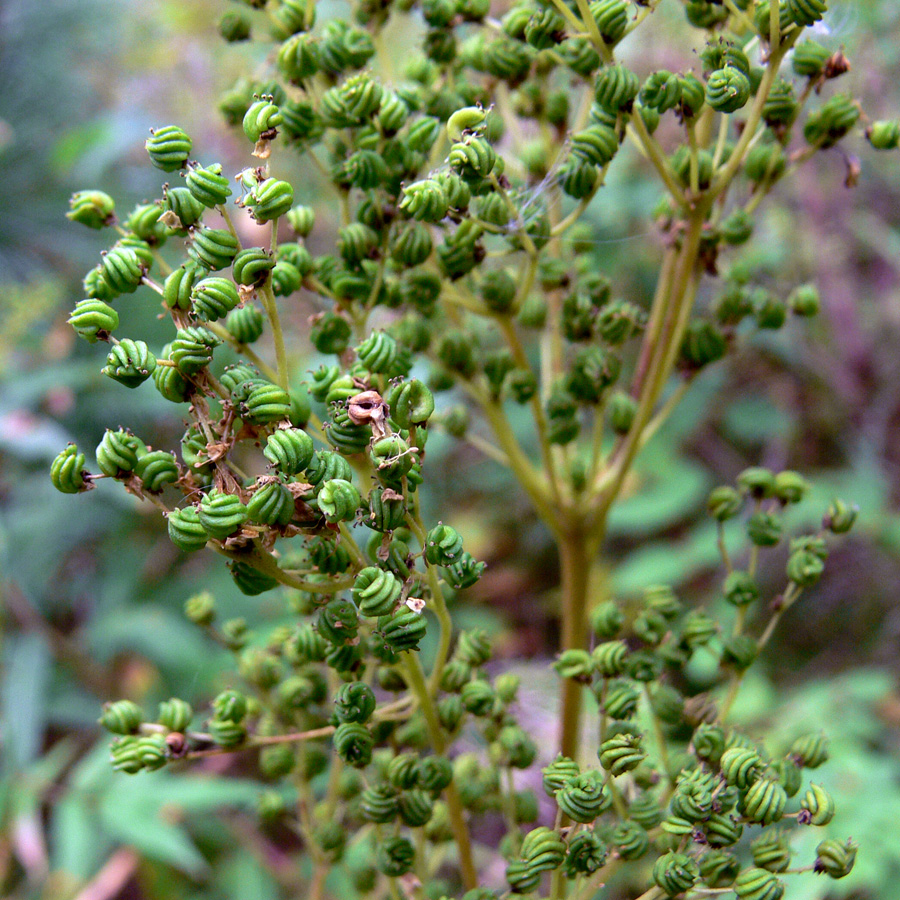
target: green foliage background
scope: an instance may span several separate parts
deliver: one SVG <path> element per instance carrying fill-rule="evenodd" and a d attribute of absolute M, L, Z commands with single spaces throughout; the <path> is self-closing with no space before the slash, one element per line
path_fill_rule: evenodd
<path fill-rule="evenodd" d="M 182 558 L 165 537 L 163 522 L 108 484 L 74 500 L 54 492 L 47 476 L 48 463 L 68 439 L 92 448 L 114 420 L 170 443 L 177 437 L 155 393 L 126 394 L 100 377 L 96 357 L 79 345 L 63 320 L 97 251 L 91 233 L 65 222 L 66 198 L 76 189 L 103 185 L 125 209 L 159 189 L 142 156 L 148 127 L 177 121 L 223 163 L 239 157 L 218 123 L 215 98 L 243 62 L 215 36 L 218 0 L 145 4 L 120 0 L 7 0 L 0 8 L 0 162 L 5 176 L 0 236 L 0 583 L 4 600 L 0 638 L 0 894 L 14 898 L 100 897 L 101 874 L 135 897 L 277 898 L 290 882 L 290 838 L 258 832 L 253 808 L 263 787 L 233 766 L 129 777 L 113 774 L 96 720 L 102 701 L 129 695 L 149 708 L 172 695 L 200 700 L 218 689 L 219 656 L 180 615 L 183 600 L 200 587 L 214 591 L 225 614 L 266 617 L 266 605 L 241 596 L 218 560 Z M 900 870 L 900 851 L 892 836 L 900 816 L 900 702 L 896 586 L 900 578 L 900 454 L 896 437 L 900 424 L 900 169 L 893 155 L 884 166 L 867 163 L 853 198 L 837 188 L 846 160 L 826 153 L 778 195 L 753 243 L 759 268 L 781 281 L 817 277 L 825 308 L 806 337 L 794 332 L 755 339 L 696 383 L 676 417 L 648 448 L 611 523 L 608 589 L 625 600 L 654 581 L 701 589 L 714 583 L 715 535 L 701 514 L 709 488 L 753 463 L 815 475 L 814 510 L 837 492 L 861 505 L 859 528 L 834 554 L 828 577 L 787 617 L 763 667 L 741 697 L 740 718 L 786 738 L 826 723 L 833 757 L 821 774 L 839 800 L 839 837 L 849 834 L 862 845 L 856 870 L 840 884 L 804 879 L 791 899 L 892 900 Z M 549 542 L 521 501 L 511 501 L 508 475 L 462 446 L 435 440 L 428 465 L 458 474 L 431 487 L 430 506 L 467 535 L 467 546 L 491 567 L 466 606 L 454 610 L 458 623 L 490 628 L 506 656 L 548 691 L 535 702 L 535 726 L 548 728 L 553 680 L 544 674 L 553 648 L 553 554 Z M 867 109 L 888 116 L 900 110 L 900 7 L 892 0 L 835 1 L 828 24 L 856 63 L 855 82 Z M 614 282 L 649 280 L 654 262 L 643 239 L 652 200 L 624 175 L 609 184 L 594 207 L 604 240 L 597 252 Z M 154 312 L 136 309 L 143 331 L 153 330 Z M 647 48 L 664 65 L 666 47 Z"/>

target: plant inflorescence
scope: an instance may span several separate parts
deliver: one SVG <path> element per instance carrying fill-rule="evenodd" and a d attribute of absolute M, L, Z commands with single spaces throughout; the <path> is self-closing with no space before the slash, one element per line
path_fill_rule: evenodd
<path fill-rule="evenodd" d="M 832 535 L 850 530 L 856 511 L 837 499 L 813 533 L 791 534 L 784 513 L 808 493 L 799 473 L 752 468 L 712 492 L 707 509 L 719 532 L 726 619 L 662 586 L 649 586 L 640 603 L 626 607 L 596 590 L 591 575 L 608 518 L 635 459 L 700 373 L 754 329 L 773 330 L 817 313 L 820 293 L 807 283 L 782 298 L 739 263 L 761 201 L 809 159 L 862 127 L 874 149 L 897 148 L 900 123 L 867 120 L 853 95 L 832 88 L 850 70 L 847 58 L 809 33 L 826 12 L 825 0 L 571 0 L 514 3 L 502 10 L 484 0 L 358 1 L 349 20 L 318 21 L 315 0 L 247 0 L 220 19 L 225 40 L 272 42 L 269 81 L 240 81 L 222 101 L 223 114 L 249 141 L 253 163 L 231 178 L 174 124 L 154 129 L 146 143 L 149 160 L 170 177 L 159 198 L 118 216 L 112 198 L 97 189 L 74 194 L 69 218 L 119 236 L 90 273 L 69 321 L 80 337 L 108 348 L 103 373 L 128 388 L 159 391 L 186 425 L 175 453 L 123 428 L 107 430 L 95 452 L 97 473 L 77 446 L 67 446 L 51 466 L 56 488 L 78 494 L 106 477 L 161 509 L 173 544 L 186 554 L 208 548 L 225 557 L 238 590 L 250 597 L 278 589 L 294 625 L 251 630 L 242 619 L 223 619 L 208 592 L 187 600 L 186 616 L 234 657 L 233 687 L 217 695 L 203 721 L 178 697 L 162 704 L 154 721 L 128 699 L 108 704 L 100 721 L 113 734 L 112 765 L 130 774 L 215 754 L 255 751 L 261 777 L 273 785 L 260 805 L 263 822 L 291 821 L 311 862 L 310 898 L 329 896 L 328 873 L 344 866 L 359 895 L 480 900 L 513 894 L 586 900 L 613 884 L 618 896 L 697 897 L 732 891 L 743 900 L 779 900 L 792 874 L 812 870 L 840 879 L 854 863 L 854 843 L 823 839 L 814 859 L 793 862 L 790 831 L 829 823 L 835 806 L 826 789 L 804 777 L 828 758 L 825 737 L 805 734 L 789 747 L 768 748 L 730 724 L 728 716 L 742 680 L 784 613 L 822 576 Z M 484 569 L 454 527 L 425 518 L 420 500 L 430 476 L 425 449 L 436 427 L 467 441 L 511 470 L 560 550 L 559 756 L 545 760 L 517 714 L 518 678 L 491 666 L 491 644 L 479 629 L 455 632 L 447 603 L 478 581 Z M 622 160 L 663 192 L 652 216 L 659 269 L 652 296 L 626 295 L 597 267 L 591 218 L 611 166 Z M 117 304 L 132 293 L 155 298 L 173 326 L 164 348 L 121 333 Z M 271 174 L 297 158 L 332 191 L 336 230 L 305 200 L 302 181 Z M 647 71 L 639 42 L 656 27 L 670 28 L 682 69 Z M 770 547 L 789 545 L 781 591 L 767 596 L 758 577 Z M 716 674 L 702 690 L 684 673 L 701 648 L 716 660 Z M 301 335 L 283 326 L 301 295 L 319 308 Z M 418 43 L 400 71 L 385 33 Z M 518 405 L 529 413 L 527 434 L 513 429 L 509 412 Z M 311 346 L 324 360 L 307 378 L 301 369 Z M 453 390 L 468 403 L 442 407 L 433 396 Z"/>

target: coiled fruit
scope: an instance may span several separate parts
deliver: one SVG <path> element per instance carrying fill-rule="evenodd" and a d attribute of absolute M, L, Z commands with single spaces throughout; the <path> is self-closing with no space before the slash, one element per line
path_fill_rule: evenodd
<path fill-rule="evenodd" d="M 151 137 L 145 142 L 145 147 L 154 166 L 166 172 L 172 172 L 184 167 L 192 150 L 192 142 L 189 136 L 181 129 L 173 125 L 157 129 L 151 129 Z"/>
<path fill-rule="evenodd" d="M 271 254 L 262 248 L 248 248 L 238 252 L 234 258 L 232 266 L 232 273 L 235 280 L 238 284 L 251 287 L 259 287 L 265 282 L 275 264 L 275 260 Z"/>
<path fill-rule="evenodd" d="M 213 164 L 206 169 L 196 164 L 189 167 L 186 175 L 185 182 L 188 189 L 193 197 L 207 208 L 213 208 L 224 203 L 231 194 L 228 179 L 221 174 L 223 167 L 219 164 Z"/>
<path fill-rule="evenodd" d="M 85 299 L 77 303 L 67 321 L 79 335 L 90 343 L 94 343 L 100 340 L 108 340 L 109 336 L 119 325 L 119 318 L 117 312 L 111 307 L 99 299 Z"/>
<path fill-rule="evenodd" d="M 377 567 L 366 567 L 359 572 L 353 584 L 352 595 L 362 615 L 373 617 L 388 615 L 392 610 L 400 596 L 404 584 L 393 574 Z"/>
<path fill-rule="evenodd" d="M 176 547 L 184 552 L 193 552 L 205 548 L 210 536 L 200 520 L 197 508 L 193 506 L 182 508 L 176 508 L 167 515 L 167 526 L 169 538 Z"/>
<path fill-rule="evenodd" d="M 210 536 L 221 540 L 235 532 L 246 520 L 248 516 L 248 509 L 237 496 L 220 491 L 214 488 L 202 498 L 199 508 L 199 520 Z"/>
<path fill-rule="evenodd" d="M 156 368 L 157 364 L 156 358 L 150 351 L 146 343 L 129 339 L 123 339 L 111 349 L 107 357 L 107 364 L 100 372 L 129 388 L 135 388 L 152 375 Z"/>
<path fill-rule="evenodd" d="M 314 450 L 313 441 L 305 431 L 295 428 L 277 430 L 268 437 L 263 454 L 283 475 L 290 476 L 298 473 L 305 469 L 312 459 Z"/>
<path fill-rule="evenodd" d="M 129 432 L 121 430 L 114 431 L 107 429 L 96 451 L 96 456 L 99 467 L 103 473 L 111 477 L 119 477 L 132 471 L 138 460 L 139 453 L 147 451 L 142 441 Z"/>
<path fill-rule="evenodd" d="M 179 476 L 179 467 L 174 455 L 166 451 L 151 451 L 143 454 L 138 460 L 134 468 L 134 474 L 141 480 L 144 489 L 152 493 L 158 493 L 167 485 L 177 481 Z"/>

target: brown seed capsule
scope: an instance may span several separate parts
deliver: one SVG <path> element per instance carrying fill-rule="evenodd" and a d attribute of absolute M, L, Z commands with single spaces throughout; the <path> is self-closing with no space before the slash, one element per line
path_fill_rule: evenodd
<path fill-rule="evenodd" d="M 388 407 L 381 395 L 377 391 L 367 390 L 348 399 L 348 414 L 351 421 L 356 425 L 370 424 L 373 430 L 373 434 L 376 439 L 386 436 L 385 423 L 388 413 Z"/>

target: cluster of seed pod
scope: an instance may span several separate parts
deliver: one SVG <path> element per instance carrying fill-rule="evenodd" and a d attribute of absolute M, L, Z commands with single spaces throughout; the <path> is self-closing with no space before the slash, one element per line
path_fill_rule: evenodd
<path fill-rule="evenodd" d="M 218 163 L 200 163 L 188 134 L 176 125 L 154 129 L 145 145 L 152 164 L 180 182 L 118 220 L 112 198 L 96 189 L 73 195 L 69 218 L 93 229 L 117 229 L 120 237 L 88 274 L 69 322 L 85 341 L 110 345 L 102 374 L 131 389 L 155 390 L 190 418 L 177 455 L 151 446 L 126 428 L 108 429 L 96 450 L 98 476 L 75 445 L 66 446 L 50 468 L 54 486 L 67 493 L 87 491 L 103 476 L 167 509 L 168 537 L 185 554 L 209 547 L 226 556 L 237 588 L 251 597 L 287 585 L 299 625 L 253 636 L 242 619 L 219 620 L 211 597 L 191 597 L 186 614 L 232 654 L 245 688 L 219 694 L 203 731 L 191 731 L 192 710 L 173 699 L 152 723 L 124 700 L 107 709 L 101 722 L 115 734 L 113 765 L 130 774 L 199 752 L 260 747 L 260 773 L 271 782 L 294 772 L 307 786 L 330 763 L 334 776 L 305 839 L 333 865 L 345 858 L 343 826 L 376 826 L 365 865 L 347 864 L 359 892 L 428 868 L 420 847 L 461 839 L 466 815 L 503 814 L 507 884 L 514 893 L 533 892 L 551 870 L 572 881 L 655 852 L 651 880 L 665 895 L 729 887 L 743 900 L 779 900 L 791 854 L 779 822 L 825 825 L 834 813 L 828 793 L 812 784 L 790 813 L 802 770 L 824 761 L 821 740 L 807 737 L 776 759 L 725 726 L 708 698 L 676 688 L 695 651 L 713 653 L 722 683 L 737 683 L 766 640 L 727 631 L 702 608 L 685 609 L 669 590 L 651 590 L 627 621 L 615 602 L 598 605 L 590 619 L 596 645 L 562 652 L 556 671 L 590 690 L 600 711 L 597 769 L 561 757 L 543 770 L 562 825 L 542 825 L 533 792 L 513 789 L 513 772 L 533 765 L 539 749 L 515 716 L 517 679 L 489 671 L 490 645 L 481 631 L 462 632 L 453 646 L 444 620 L 426 695 L 417 679 L 417 652 L 448 592 L 473 586 L 484 570 L 449 524 L 423 525 L 418 494 L 430 425 L 439 417 L 450 434 L 465 435 L 466 415 L 435 416 L 434 393 L 460 386 L 497 421 L 508 404 L 528 406 L 548 458 L 568 461 L 558 496 L 572 502 L 593 485 L 583 457 L 596 454 L 604 431 L 618 445 L 636 436 L 644 411 L 622 383 L 635 365 L 637 339 L 661 326 L 641 300 L 621 298 L 597 264 L 592 230 L 574 222 L 598 194 L 629 137 L 644 147 L 667 191 L 655 217 L 667 246 L 684 245 L 687 218 L 704 209 L 699 249 L 703 270 L 714 277 L 724 256 L 750 239 L 757 202 L 801 160 L 846 138 L 864 117 L 852 96 L 821 92 L 849 69 L 842 54 L 802 35 L 826 10 L 825 0 L 687 0 L 685 23 L 703 31 L 703 47 L 682 70 L 639 73 L 615 54 L 654 4 L 616 0 L 549 6 L 518 0 L 496 21 L 486 0 L 360 1 L 351 22 L 317 20 L 314 0 L 247 0 L 219 22 L 227 41 L 249 40 L 266 14 L 274 78 L 239 82 L 222 101 L 222 112 L 246 137 L 258 162 L 231 182 Z M 783 541 L 783 508 L 801 501 L 807 485 L 796 473 L 752 469 L 710 496 L 709 510 L 721 528 L 739 523 L 754 550 L 745 568 L 729 567 L 721 592 L 742 618 L 761 608 L 756 553 Z M 725 355 L 743 321 L 770 330 L 819 310 L 819 292 L 805 284 L 783 300 L 735 271 L 700 316 L 687 316 L 673 352 L 686 379 Z M 303 156 L 310 148 L 343 213 L 329 252 L 314 254 L 330 235 L 296 185 L 271 176 L 265 161 L 285 145 Z M 818 532 L 793 538 L 776 616 L 818 581 L 827 559 L 826 532 L 846 532 L 856 513 L 836 500 Z M 371 70 L 377 30 L 391 17 L 412 14 L 425 22 L 421 54 L 408 59 L 401 78 L 381 81 Z M 301 291 L 319 306 L 305 338 L 323 358 L 302 388 L 290 370 L 279 313 Z M 175 330 L 164 348 L 121 336 L 118 296 L 156 293 Z M 838 878 L 853 866 L 853 845 L 825 840 L 816 868 Z M 273 233 L 267 246 L 243 247 L 230 217 L 234 206 Z M 887 151 L 900 145 L 898 122 L 867 122 L 869 144 Z M 465 732 L 478 734 L 486 754 L 447 756 L 450 743 Z M 732 852 L 746 826 L 763 826 L 746 868 Z M 537 370 L 523 342 L 553 345 L 553 371 Z M 266 819 L 285 814 L 283 800 L 271 793 L 261 807 Z M 509 128 L 546 137 L 511 148 Z M 277 369 L 263 363 L 262 336 L 273 339 Z M 476 887 L 465 900 L 489 900 L 495 892 Z M 431 366 L 427 379 L 412 377 L 419 358 Z M 298 747 L 286 735 L 314 733 Z M 382 328 L 367 327 L 377 307 Z M 641 726 L 649 714 L 659 735 Z"/>

